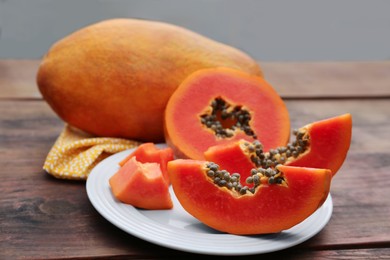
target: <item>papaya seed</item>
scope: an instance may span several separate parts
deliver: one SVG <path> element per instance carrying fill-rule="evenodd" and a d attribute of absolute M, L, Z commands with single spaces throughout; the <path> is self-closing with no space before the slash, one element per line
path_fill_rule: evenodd
<path fill-rule="evenodd" d="M 229 173 L 225 170 L 223 171 L 225 171 L 223 175 L 223 179 L 225 180 L 229 180 L 231 178 Z"/>
<path fill-rule="evenodd" d="M 232 177 L 236 177 L 238 180 L 240 178 L 240 174 L 238 173 L 234 173 L 233 172 Z"/>
<path fill-rule="evenodd" d="M 217 166 L 219 165 L 214 164 L 209 167 L 211 169 L 209 170 L 216 171 L 217 171 L 219 167 Z"/>
<path fill-rule="evenodd" d="M 209 176 L 210 177 L 214 177 L 214 171 L 210 170 L 207 172 L 208 177 Z"/>
<path fill-rule="evenodd" d="M 223 179 L 219 181 L 218 184 L 218 185 L 222 187 L 227 185 L 227 181 Z"/>
<path fill-rule="evenodd" d="M 246 183 L 250 184 L 254 183 L 254 181 L 253 177 L 249 176 L 251 177 L 249 177 L 246 179 Z"/>
<path fill-rule="evenodd" d="M 245 186 L 241 188 L 239 192 L 240 192 L 241 195 L 245 195 L 247 191 L 249 188 L 246 186 Z"/>
<path fill-rule="evenodd" d="M 229 179 L 233 182 L 237 182 L 238 180 L 239 179 L 235 176 L 233 176 Z"/>

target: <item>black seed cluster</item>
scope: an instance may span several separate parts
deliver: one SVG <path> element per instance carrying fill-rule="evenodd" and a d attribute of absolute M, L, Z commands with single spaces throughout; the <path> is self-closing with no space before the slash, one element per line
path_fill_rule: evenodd
<path fill-rule="evenodd" d="M 256 188 L 262 184 L 262 179 L 266 179 L 269 184 L 284 184 L 285 180 L 281 172 L 276 167 L 283 164 L 292 157 L 297 157 L 308 149 L 309 143 L 309 136 L 304 129 L 299 130 L 294 130 L 293 133 L 296 137 L 296 140 L 284 147 L 279 147 L 276 149 L 272 149 L 267 152 L 263 152 L 263 145 L 257 140 L 250 142 L 246 141 L 242 142 L 244 150 L 251 156 L 251 160 L 256 167 L 251 170 L 251 175 L 245 180 L 247 184 L 251 184 L 251 187 L 241 185 L 240 180 L 240 173 L 235 173 L 231 174 L 225 170 L 220 170 L 218 165 L 212 162 L 207 163 L 206 167 L 207 174 L 213 181 L 216 185 L 237 191 L 241 195 L 248 194 L 246 192 L 255 193 Z"/>
<path fill-rule="evenodd" d="M 249 125 L 251 119 L 251 115 L 248 111 L 243 109 L 241 106 L 237 106 L 231 107 L 231 105 L 221 98 L 215 98 L 211 103 L 212 110 L 210 114 L 208 113 L 201 115 L 200 119 L 202 124 L 214 131 L 216 136 L 222 138 L 228 138 L 234 135 L 235 130 L 239 129 L 245 132 L 245 134 L 252 137 L 256 139 L 257 137 L 254 132 Z M 232 123 L 230 127 L 224 127 L 222 122 L 226 120 L 231 120 Z"/>
<path fill-rule="evenodd" d="M 231 174 L 225 170 L 220 170 L 218 165 L 212 162 L 210 162 L 206 165 L 207 169 L 207 175 L 211 178 L 212 178 L 214 183 L 221 187 L 225 187 L 229 189 L 230 190 L 234 190 L 238 192 L 239 194 L 243 195 L 247 193 L 248 191 L 254 193 L 255 191 L 255 186 L 251 188 L 247 186 L 242 186 L 240 182 L 240 177 L 241 177 L 239 173 L 233 173 Z"/>
<path fill-rule="evenodd" d="M 265 176 L 266 177 L 267 177 L 269 185 L 270 184 L 281 184 L 285 181 L 284 180 L 279 171 L 277 168 L 273 168 L 275 169 L 268 167 L 270 168 L 263 169 L 265 168 L 253 168 L 251 171 L 251 176 L 249 176 L 246 180 L 247 183 L 253 183 L 256 185 L 257 183 L 257 179 Z"/>
<path fill-rule="evenodd" d="M 295 136 L 295 141 L 288 144 L 284 147 L 279 147 L 275 149 L 270 149 L 268 152 L 264 153 L 263 148 L 258 139 L 251 143 L 246 141 L 244 144 L 246 150 L 251 156 L 251 161 L 258 167 L 265 168 L 275 168 L 279 164 L 284 164 L 288 159 L 297 157 L 308 149 L 309 143 L 309 136 L 304 129 L 300 130 L 294 130 L 293 133 Z"/>
<path fill-rule="evenodd" d="M 206 166 L 207 170 L 207 176 L 211 178 L 215 184 L 221 187 L 225 187 L 230 190 L 234 190 L 240 194 L 243 195 L 247 194 L 247 192 L 254 194 L 257 187 L 261 185 L 261 179 L 265 177 L 267 178 L 269 184 L 283 184 L 284 180 L 280 173 L 277 169 L 267 168 L 268 169 L 259 168 L 257 169 L 255 168 L 251 170 L 251 175 L 246 179 L 246 183 L 251 184 L 251 187 L 245 185 L 243 186 L 240 182 L 240 173 L 235 173 L 231 174 L 225 170 L 220 170 L 218 165 L 212 162 L 208 162 Z"/>

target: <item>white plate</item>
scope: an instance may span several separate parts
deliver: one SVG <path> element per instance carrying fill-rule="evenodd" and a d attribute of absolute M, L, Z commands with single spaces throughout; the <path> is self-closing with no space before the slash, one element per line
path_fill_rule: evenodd
<path fill-rule="evenodd" d="M 170 191 L 174 206 L 172 210 L 141 210 L 120 202 L 112 195 L 108 180 L 119 168 L 118 163 L 130 153 L 132 149 L 112 155 L 101 162 L 91 171 L 86 183 L 87 194 L 92 204 L 99 213 L 110 222 L 119 228 L 132 235 L 152 243 L 169 248 L 188 252 L 215 255 L 246 255 L 272 252 L 288 248 L 304 242 L 322 230 L 331 218 L 333 207 L 332 199 L 330 194 L 321 208 L 304 221 L 288 230 L 275 234 L 244 236 L 233 235 L 219 232 L 204 225 L 185 211 L 180 204 L 170 187 Z M 164 143 L 158 145 L 164 148 Z"/>

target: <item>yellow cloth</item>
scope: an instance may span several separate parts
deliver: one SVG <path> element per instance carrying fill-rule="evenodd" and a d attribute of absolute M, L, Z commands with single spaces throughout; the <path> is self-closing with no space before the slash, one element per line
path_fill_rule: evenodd
<path fill-rule="evenodd" d="M 135 141 L 119 138 L 97 137 L 88 134 L 82 131 L 65 124 L 65 127 L 53 146 L 50 151 L 44 163 L 43 169 L 50 174 L 57 178 L 75 180 L 86 180 L 90 172 L 97 163 L 109 156 L 115 153 L 138 146 L 140 143 Z"/>

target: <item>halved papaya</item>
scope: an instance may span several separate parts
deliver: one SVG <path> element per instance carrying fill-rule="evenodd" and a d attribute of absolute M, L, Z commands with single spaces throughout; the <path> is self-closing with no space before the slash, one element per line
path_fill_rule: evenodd
<path fill-rule="evenodd" d="M 233 141 L 242 139 L 250 141 L 259 139 L 266 149 L 287 144 L 290 133 L 290 123 L 288 111 L 284 102 L 270 84 L 260 77 L 250 75 L 237 70 L 225 68 L 213 68 L 211 69 L 203 69 L 193 73 L 183 81 L 170 98 L 165 111 L 165 138 L 168 145 L 173 148 L 175 155 L 179 158 L 204 159 L 203 153 L 211 146 L 218 144 L 226 144 Z"/>
<path fill-rule="evenodd" d="M 135 156 L 138 162 L 145 163 L 150 163 L 154 162 L 159 164 L 163 175 L 167 182 L 169 183 L 169 179 L 167 171 L 167 165 L 168 161 L 174 160 L 174 155 L 173 151 L 170 147 L 162 148 L 157 147 L 155 143 L 150 142 L 144 143 L 139 145 L 136 149 L 119 163 L 120 166 L 122 166 L 129 160 Z"/>
<path fill-rule="evenodd" d="M 294 132 L 295 140 L 286 146 L 271 149 L 265 153 L 260 142 L 255 141 L 251 143 L 245 140 L 241 140 L 227 145 L 217 145 L 209 148 L 204 154 L 206 160 L 214 162 L 227 171 L 238 171 L 241 175 L 241 182 L 244 186 L 247 178 L 251 176 L 251 171 L 256 172 L 255 168 L 273 168 L 279 164 L 293 166 L 328 169 L 332 171 L 333 176 L 338 172 L 346 157 L 350 146 L 352 131 L 352 115 L 348 113 L 342 115 L 311 123 L 300 128 Z"/>
<path fill-rule="evenodd" d="M 173 206 L 169 191 L 169 186 L 162 174 L 160 166 L 158 163 L 141 163 L 136 160 L 136 157 L 132 157 L 112 176 L 110 177 L 109 182 L 111 189 L 115 197 L 120 201 L 138 208 L 154 210 L 159 209 L 171 209 Z"/>
<path fill-rule="evenodd" d="M 226 172 L 222 174 L 217 165 L 211 162 L 186 159 L 178 159 L 168 163 L 168 171 L 174 192 L 178 200 L 185 210 L 204 224 L 219 231 L 233 234 L 242 235 L 274 233 L 288 229 L 303 221 L 320 207 L 326 199 L 329 193 L 331 181 L 331 170 L 285 166 L 281 165 L 276 168 L 272 179 L 259 173 L 255 175 L 255 185 L 250 191 L 242 188 L 233 175 Z"/>

